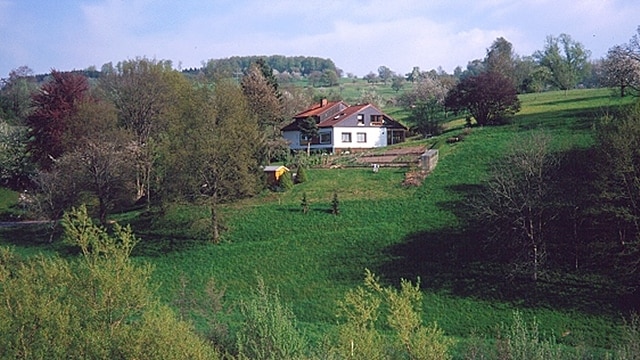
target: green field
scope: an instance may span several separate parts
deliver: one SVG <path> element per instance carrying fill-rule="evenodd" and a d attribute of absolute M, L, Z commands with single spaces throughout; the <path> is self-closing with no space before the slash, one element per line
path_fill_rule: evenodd
<path fill-rule="evenodd" d="M 182 277 L 187 279 L 195 294 L 202 294 L 206 282 L 212 277 L 225 291 L 230 304 L 248 295 L 261 277 L 269 288 L 278 289 L 285 303 L 289 304 L 308 335 L 317 342 L 336 325 L 336 301 L 342 298 L 347 290 L 361 284 L 366 267 L 393 285 L 402 277 L 414 280 L 420 276 L 426 295 L 424 309 L 427 322 L 436 321 L 448 335 L 466 339 L 471 333 L 493 338 L 497 324 L 509 321 L 515 308 L 523 311 L 527 319 L 538 318 L 543 332 L 567 344 L 585 343 L 604 348 L 614 344 L 620 319 L 608 305 L 589 297 L 589 292 L 575 293 L 559 284 L 544 289 L 533 299 L 529 293 L 522 293 L 528 301 L 504 295 L 504 279 L 497 279 L 480 264 L 467 264 L 456 256 L 458 247 L 473 246 L 473 234 L 464 231 L 464 220 L 457 209 L 469 190 L 485 178 L 487 165 L 517 133 L 537 128 L 551 129 L 559 146 L 587 146 L 591 144 L 591 125 L 608 107 L 619 105 L 621 100 L 610 97 L 608 90 L 581 90 L 567 93 L 555 92 L 522 96 L 523 108 L 511 126 L 477 129 L 461 143 L 441 145 L 439 165 L 420 188 L 404 188 L 400 185 L 406 169 L 383 168 L 378 174 L 366 169 L 313 169 L 309 171 L 310 182 L 297 185 L 288 193 L 270 193 L 229 207 L 226 211 L 228 231 L 221 246 L 204 245 L 159 256 L 140 257 L 156 264 L 155 281 L 163 299 L 169 303 L 179 296 Z M 341 215 L 336 217 L 329 213 L 333 191 L 339 193 Z M 312 209 L 305 215 L 301 212 L 300 203 L 303 193 L 307 194 Z M 570 295 L 574 301 L 562 301 Z M 612 311 L 596 311 L 604 307 Z M 590 306 L 595 311 L 585 312 Z M 562 337 L 569 330 L 571 335 Z"/>
<path fill-rule="evenodd" d="M 464 141 L 449 145 L 437 138 L 432 140 L 440 150 L 438 166 L 420 187 L 402 187 L 405 168 L 383 168 L 376 174 L 367 168 L 311 169 L 308 173 L 309 181 L 285 193 L 264 192 L 257 197 L 226 206 L 223 211 L 227 231 L 221 245 L 207 245 L 200 225 L 208 215 L 198 209 L 182 207 L 173 208 L 162 220 L 133 217 L 132 227 L 142 240 L 135 253 L 137 261 L 150 261 L 155 267 L 152 280 L 162 300 L 190 313 L 199 328 L 204 331 L 207 317 L 194 310 L 206 302 L 206 285 L 213 278 L 218 289 L 225 289 L 224 304 L 230 312 L 223 315 L 233 329 L 240 320 L 234 306 L 249 295 L 261 277 L 268 288 L 277 289 L 284 303 L 291 307 L 303 331 L 313 344 L 318 344 L 337 327 L 336 304 L 347 291 L 361 284 L 366 268 L 380 276 L 385 284 L 396 285 L 401 278 L 420 280 L 424 294 L 424 320 L 428 323 L 435 321 L 447 335 L 458 339 L 457 354 L 461 357 L 466 342 L 472 335 L 490 339 L 495 338 L 498 325 L 511 321 L 514 310 L 519 310 L 527 321 L 538 320 L 542 334 L 570 347 L 584 344 L 595 353 L 611 348 L 619 340 L 621 317 L 606 289 L 572 287 L 571 277 L 541 285 L 534 290 L 509 282 L 487 266 L 473 261 L 473 253 L 478 251 L 476 233 L 469 228 L 464 212 L 464 201 L 486 177 L 489 164 L 517 134 L 543 128 L 550 132 L 558 149 L 592 146 L 592 125 L 602 114 L 630 100 L 611 97 L 609 89 L 529 94 L 521 96 L 522 109 L 510 126 L 474 128 Z M 340 199 L 340 216 L 334 216 L 330 212 L 334 191 Z M 304 215 L 299 204 L 304 193 L 308 198 L 311 210 Z M 0 233 L 5 242 L 16 244 L 5 231 Z M 41 245 L 45 251 L 53 248 L 49 245 Z"/>

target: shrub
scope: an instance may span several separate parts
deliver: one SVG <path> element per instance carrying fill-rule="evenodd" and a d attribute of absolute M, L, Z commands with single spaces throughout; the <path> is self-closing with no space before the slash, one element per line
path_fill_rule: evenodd
<path fill-rule="evenodd" d="M 306 193 L 303 193 L 303 196 L 301 200 L 301 204 L 302 212 L 305 214 L 307 214 L 309 210 L 309 204 Z"/>
<path fill-rule="evenodd" d="M 307 175 L 306 168 L 303 166 L 299 166 L 297 171 L 296 182 L 299 183 L 303 183 L 307 181 L 308 180 Z"/>
<path fill-rule="evenodd" d="M 336 352 L 343 358 L 368 359 L 397 358 L 442 360 L 451 358 L 450 351 L 454 344 L 453 340 L 445 336 L 441 329 L 435 323 L 429 326 L 423 326 L 421 305 L 423 298 L 417 282 L 414 286 L 411 282 L 402 279 L 400 291 L 390 287 L 386 288 L 381 286 L 378 280 L 368 269 L 365 275 L 365 286 L 348 292 L 344 301 L 339 302 L 340 313 L 347 321 L 341 328 Z M 387 324 L 393 331 L 392 337 L 394 341 L 388 341 L 377 331 L 376 326 L 381 308 L 385 309 Z M 387 344 L 396 344 L 391 346 Z"/>
<path fill-rule="evenodd" d="M 306 340 L 297 330 L 295 317 L 292 311 L 281 303 L 278 292 L 272 292 L 267 289 L 263 280 L 259 277 L 257 288 L 251 299 L 240 304 L 240 309 L 243 316 L 244 324 L 237 335 L 238 359 L 301 359 L 306 348 Z"/>
<path fill-rule="evenodd" d="M 0 326 L 0 358 L 28 358 L 41 359 L 74 358 L 217 359 L 216 351 L 196 335 L 191 325 L 177 319 L 172 310 L 155 299 L 148 282 L 152 267 L 131 262 L 128 256 L 136 241 L 129 229 L 116 226 L 113 235 L 93 225 L 84 207 L 65 215 L 63 222 L 67 242 L 79 247 L 82 254 L 77 261 L 39 255 L 23 260 L 5 248 L 0 248 Z"/>
<path fill-rule="evenodd" d="M 561 358 L 554 340 L 547 341 L 541 339 L 538 328 L 538 324 L 536 320 L 529 324 L 524 321 L 520 313 L 516 311 L 513 315 L 513 323 L 508 327 L 503 327 L 505 334 L 504 338 L 498 341 L 497 346 L 498 358 L 503 359 L 529 359 L 533 360 L 556 359 Z"/>
<path fill-rule="evenodd" d="M 292 172 L 288 171 L 284 173 L 283 173 L 279 180 L 279 186 L 283 191 L 287 191 L 293 188 L 294 185 L 291 173 Z"/>
<path fill-rule="evenodd" d="M 339 215 L 340 212 L 339 207 L 339 202 L 337 192 L 334 192 L 332 201 L 331 206 L 331 211 L 333 215 Z"/>

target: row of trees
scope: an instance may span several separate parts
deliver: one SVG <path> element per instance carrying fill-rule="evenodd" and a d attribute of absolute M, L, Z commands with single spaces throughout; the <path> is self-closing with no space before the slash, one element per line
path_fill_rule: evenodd
<path fill-rule="evenodd" d="M 409 119 L 415 131 L 424 135 L 437 134 L 441 131 L 441 122 L 447 118 L 447 109 L 454 112 L 467 111 L 479 125 L 499 124 L 504 122 L 519 109 L 517 93 L 554 89 L 567 90 L 575 88 L 580 84 L 587 85 L 597 84 L 619 88 L 621 97 L 640 90 L 640 28 L 627 44 L 617 45 L 611 48 L 606 58 L 592 62 L 589 58 L 590 52 L 581 44 L 566 34 L 547 37 L 544 48 L 527 57 L 519 57 L 513 50 L 513 45 L 503 38 L 497 38 L 487 50 L 485 58 L 471 61 L 465 71 L 458 67 L 451 76 L 442 70 L 425 72 L 416 67 L 403 78 L 395 74 L 385 66 L 379 67 L 379 77 L 372 73 L 368 75 L 368 79 L 391 80 L 394 87 L 399 90 L 403 81 L 410 81 L 414 84 L 412 89 L 398 96 L 398 104 L 412 110 Z"/>
<path fill-rule="evenodd" d="M 93 82 L 81 73 L 53 71 L 49 79 L 39 87 L 32 81 L 27 68 L 10 77 L 2 90 L 4 97 L 1 147 L 9 149 L 0 156 L 3 184 L 22 189 L 33 189 L 37 194 L 38 210 L 49 218 L 57 219 L 72 206 L 82 203 L 95 204 L 92 208 L 103 224 L 112 210 L 138 202 L 147 206 L 185 200 L 207 204 L 211 212 L 211 235 L 214 242 L 219 240 L 219 223 L 216 209 L 219 203 L 255 194 L 263 185 L 259 166 L 289 151 L 278 130 L 288 118 L 286 111 L 296 112 L 311 102 L 303 90 L 287 89 L 284 97 L 271 69 L 264 61 L 257 60 L 243 75 L 239 84 L 234 78 L 219 78 L 212 82 L 192 79 L 173 69 L 170 62 L 140 58 L 103 66 L 98 80 Z"/>
<path fill-rule="evenodd" d="M 212 59 L 203 64 L 202 69 L 189 69 L 184 72 L 195 75 L 202 72 L 206 75 L 210 75 L 224 73 L 226 77 L 232 76 L 236 76 L 245 72 L 255 63 L 259 61 L 263 62 L 277 73 L 285 73 L 294 76 L 307 76 L 315 72 L 323 73 L 326 70 L 330 70 L 341 76 L 341 70 L 337 68 L 332 60 L 318 57 L 296 56 L 291 57 L 279 55 L 274 55 L 270 56 L 238 56 L 222 59 Z"/>

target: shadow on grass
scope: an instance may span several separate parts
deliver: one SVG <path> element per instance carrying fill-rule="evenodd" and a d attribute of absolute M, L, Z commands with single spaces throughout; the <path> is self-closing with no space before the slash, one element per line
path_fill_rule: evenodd
<path fill-rule="evenodd" d="M 532 114 L 516 114 L 514 118 L 514 123 L 518 124 L 521 129 L 528 130 L 537 128 L 554 129 L 568 129 L 574 131 L 583 131 L 591 129 L 596 121 L 606 114 L 617 113 L 623 110 L 627 106 L 613 104 L 612 105 L 587 107 L 579 110 L 575 109 L 561 109 L 537 112 Z M 565 100 L 561 100 L 554 103 L 557 104 L 562 104 Z M 566 103 L 572 103 L 577 100 L 566 100 Z M 588 98 L 583 101 L 588 101 Z"/>
<path fill-rule="evenodd" d="M 155 211 L 148 211 L 133 219 L 127 224 L 131 226 L 134 235 L 140 240 L 132 252 L 132 256 L 138 256 L 155 257 L 196 247 L 208 242 L 210 240 L 208 229 L 205 225 L 199 226 L 199 221 L 194 222 L 192 219 L 168 219 L 161 214 Z"/>
<path fill-rule="evenodd" d="M 23 248 L 29 251 L 40 252 L 52 252 L 57 253 L 62 256 L 74 255 L 78 252 L 75 248 L 62 242 L 62 226 L 57 226 L 53 230 L 49 224 L 45 224 L 33 223 L 25 224 L 0 227 L 0 240 L 3 245 L 14 246 Z"/>
<path fill-rule="evenodd" d="M 385 262 L 374 271 L 388 281 L 395 282 L 402 278 L 412 280 L 420 277 L 423 288 L 463 297 L 472 297 L 489 301 L 501 301 L 528 307 L 540 307 L 580 311 L 593 314 L 615 314 L 621 310 L 629 310 L 621 296 L 620 287 L 607 281 L 605 276 L 598 276 L 592 272 L 567 269 L 559 265 L 563 253 L 552 254 L 557 258 L 542 273 L 537 281 L 533 280 L 530 273 L 523 271 L 514 271 L 514 264 L 507 258 L 497 256 L 501 249 L 496 249 L 499 244 L 488 245 L 483 239 L 487 239 L 487 224 L 473 216 L 472 201 L 484 188 L 479 184 L 457 184 L 448 188 L 453 198 L 462 200 L 442 202 L 437 206 L 455 214 L 461 226 L 454 228 L 445 228 L 414 233 L 408 236 L 400 243 L 387 248 L 385 258 L 394 260 Z M 584 169 L 572 169 L 564 167 L 565 183 L 572 184 L 575 196 L 581 196 L 580 191 L 585 188 L 577 179 L 585 179 Z M 589 162 L 575 159 L 588 159 L 592 154 L 588 151 L 577 150 L 564 156 L 566 162 L 575 165 L 588 166 Z M 568 196 L 572 195 L 566 190 L 558 192 Z"/>

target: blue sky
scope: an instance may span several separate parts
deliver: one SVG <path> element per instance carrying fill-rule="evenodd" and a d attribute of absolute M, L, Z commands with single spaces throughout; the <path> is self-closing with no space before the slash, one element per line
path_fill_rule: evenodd
<path fill-rule="evenodd" d="M 331 58 L 344 72 L 362 76 L 384 65 L 399 73 L 408 73 L 415 65 L 425 70 L 441 67 L 449 73 L 458 65 L 464 68 L 468 61 L 484 57 L 487 49 L 497 37 L 504 37 L 513 44 L 516 53 L 527 56 L 544 47 L 545 36 L 566 33 L 592 51 L 592 58 L 602 58 L 611 46 L 627 42 L 640 24 L 640 0 L 482 0 L 468 1 L 444 0 L 204 0 L 0 0 L 0 77 L 6 77 L 11 70 L 26 64 L 37 73 L 47 72 L 51 69 L 64 70 L 81 69 L 143 56 L 173 61 L 175 67 L 199 67 L 208 59 L 244 55 L 299 55 Z"/>

